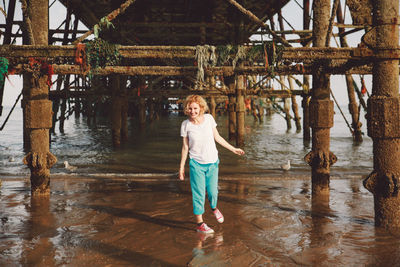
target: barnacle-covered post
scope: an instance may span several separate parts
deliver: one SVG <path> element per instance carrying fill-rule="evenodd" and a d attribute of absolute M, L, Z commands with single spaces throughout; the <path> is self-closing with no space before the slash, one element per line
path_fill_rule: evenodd
<path fill-rule="evenodd" d="M 245 107 L 244 96 L 245 86 L 244 75 L 237 75 L 236 80 L 236 134 L 236 145 L 241 147 L 244 146 L 245 124 Z"/>
<path fill-rule="evenodd" d="M 349 111 L 352 117 L 352 126 L 354 134 L 353 137 L 355 142 L 362 142 L 363 140 L 361 128 L 362 125 L 359 119 L 359 107 L 357 103 L 354 85 L 354 81 L 351 74 L 345 74 L 349 103 L 348 108 L 349 106 Z M 337 16 L 338 23 L 344 23 L 344 19 L 341 8 L 338 8 L 336 16 Z M 345 35 L 341 35 L 339 39 L 342 47 L 349 47 L 347 43 L 346 37 Z M 344 28 L 339 28 L 339 33 L 344 34 L 345 32 Z M 372 14 L 364 14 L 367 16 Z"/>
<path fill-rule="evenodd" d="M 330 100 L 330 76 L 324 73 L 324 66 L 327 62 L 321 61 L 314 62 L 312 85 L 312 96 L 310 104 L 310 122 L 312 130 L 312 151 L 305 156 L 305 159 L 312 168 L 312 195 L 316 200 L 320 197 L 329 197 L 330 166 L 336 162 L 336 157 L 330 150 L 330 129 L 333 125 L 333 101 Z M 330 0 L 313 1 L 313 13 L 314 17 L 313 24 L 313 47 L 324 47 L 326 40 L 330 14 Z"/>
<path fill-rule="evenodd" d="M 228 131 L 229 129 L 229 140 L 234 140 L 236 137 L 236 111 L 235 113 L 236 107 L 235 86 L 235 77 L 233 76 L 226 76 L 225 75 L 224 80 L 228 88 L 228 108 L 229 126 Z"/>
<path fill-rule="evenodd" d="M 64 133 L 64 124 L 66 119 L 65 114 L 67 110 L 67 104 L 68 98 L 66 94 L 65 93 L 61 99 L 61 105 L 59 121 L 59 129 L 60 133 Z M 68 74 L 64 76 L 63 84 L 64 91 L 67 93 L 69 90 L 70 78 L 70 74 Z"/>
<path fill-rule="evenodd" d="M 309 75 L 303 75 L 303 85 L 302 104 L 301 102 L 303 113 L 303 140 L 304 144 L 309 144 L 310 140 L 311 140 L 309 113 L 309 103 L 310 99 L 309 92 Z M 310 13 L 310 0 L 303 0 L 303 28 L 304 30 L 308 30 L 310 26 L 310 20 L 311 22 Z M 303 44 L 303 46 L 308 46 L 308 44 Z"/>
<path fill-rule="evenodd" d="M 127 140 L 127 131 L 128 133 L 127 124 L 127 106 L 126 87 L 127 77 L 125 76 L 113 74 L 114 75 L 110 75 L 110 81 L 112 100 L 111 112 L 112 134 L 112 142 L 114 147 L 120 147 L 121 141 Z"/>
<path fill-rule="evenodd" d="M 285 114 L 285 118 L 287 127 L 287 130 L 290 130 L 292 127 L 291 123 L 290 108 L 290 102 L 289 98 L 284 97 L 282 100 L 284 105 L 284 109 L 283 110 Z M 283 90 L 287 89 L 286 88 L 284 81 L 285 81 L 285 77 L 281 75 L 279 77 L 282 91 Z"/>
<path fill-rule="evenodd" d="M 121 141 L 121 131 L 122 119 L 121 121 L 122 115 L 122 98 L 120 94 L 120 76 L 115 74 L 109 76 L 112 98 L 111 112 L 112 142 L 114 147 L 120 147 Z"/>
<path fill-rule="evenodd" d="M 139 110 L 138 114 L 139 118 L 139 123 L 141 127 L 145 127 L 144 126 L 146 123 L 146 98 L 144 96 L 140 96 L 139 99 Z"/>
<path fill-rule="evenodd" d="M 216 115 L 216 105 L 215 96 L 211 95 L 210 98 L 210 113 L 215 119 Z M 214 92 L 216 90 L 215 87 L 215 76 L 213 75 L 212 74 L 209 78 L 209 87 L 212 92 Z"/>
<path fill-rule="evenodd" d="M 128 77 L 124 75 L 120 75 L 120 97 L 122 98 L 121 115 L 121 141 L 125 141 L 128 140 L 128 104 L 129 106 L 127 91 L 127 81 Z"/>
<path fill-rule="evenodd" d="M 27 129 L 27 133 L 30 138 L 30 149 L 24 158 L 24 163 L 30 168 L 31 174 L 31 189 L 32 195 L 49 195 L 50 191 L 50 169 L 58 159 L 49 151 L 49 130 L 52 125 L 52 103 L 49 99 L 48 93 L 49 89 L 48 84 L 48 76 L 36 72 L 33 74 L 28 74 L 28 78 L 25 82 L 30 85 L 30 88 L 24 92 L 24 106 L 25 104 L 24 115 L 25 125 Z M 28 2 L 28 6 L 29 16 L 33 26 L 32 31 L 36 45 L 48 45 L 48 0 L 33 0 Z"/>
<path fill-rule="evenodd" d="M 299 132 L 301 131 L 301 119 L 298 112 L 298 106 L 296 98 L 297 97 L 293 94 L 291 94 L 292 110 L 292 111 L 294 115 L 296 127 L 296 131 Z M 288 76 L 289 86 L 290 90 L 294 90 L 293 79 L 292 77 Z"/>
<path fill-rule="evenodd" d="M 398 26 L 399 6 L 399 1 L 387 0 L 381 0 L 379 1 L 373 1 L 373 24 L 376 31 L 376 43 L 369 44 L 374 48 L 376 57 L 373 66 L 373 76 L 372 95 L 368 101 L 368 109 L 367 118 L 368 134 L 373 140 L 374 170 L 364 182 L 364 186 L 374 195 L 375 224 L 391 230 L 400 230 L 400 196 L 399 192 L 400 182 L 400 111 L 399 82 L 399 60 L 393 56 L 398 55 L 399 30 Z"/>

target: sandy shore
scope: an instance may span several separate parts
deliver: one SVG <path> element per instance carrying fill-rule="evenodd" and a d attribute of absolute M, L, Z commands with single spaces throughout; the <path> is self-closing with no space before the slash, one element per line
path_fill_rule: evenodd
<path fill-rule="evenodd" d="M 360 266 L 398 263 L 400 243 L 397 239 L 376 229 L 373 222 L 373 199 L 371 194 L 361 187 L 361 179 L 332 179 L 331 184 L 331 197 L 329 203 L 310 203 L 310 182 L 303 179 L 269 179 L 221 177 L 219 207 L 225 216 L 225 223 L 218 224 L 206 204 L 205 222 L 215 230 L 215 234 L 206 236 L 196 233 L 192 212 L 191 195 L 188 181 L 180 182 L 171 178 L 151 178 L 117 179 L 109 178 L 57 177 L 51 181 L 52 195 L 48 198 L 31 198 L 28 179 L 11 179 L 3 180 L 0 191 L 0 266 L 205 266 Z"/>

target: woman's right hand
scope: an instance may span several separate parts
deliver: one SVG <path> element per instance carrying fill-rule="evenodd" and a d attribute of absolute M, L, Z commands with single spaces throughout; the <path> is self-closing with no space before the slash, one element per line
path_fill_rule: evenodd
<path fill-rule="evenodd" d="M 180 168 L 179 175 L 179 179 L 183 181 L 185 177 L 185 173 L 183 168 L 183 170 L 181 169 Z"/>

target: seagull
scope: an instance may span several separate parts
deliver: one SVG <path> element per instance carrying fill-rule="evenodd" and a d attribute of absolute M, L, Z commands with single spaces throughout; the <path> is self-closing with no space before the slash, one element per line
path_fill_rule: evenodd
<path fill-rule="evenodd" d="M 287 163 L 280 166 L 282 170 L 288 171 L 291 167 L 290 162 L 290 160 L 288 160 Z"/>
<path fill-rule="evenodd" d="M 8 160 L 10 161 L 8 162 L 14 162 L 15 160 L 15 158 L 11 156 L 10 156 Z"/>
<path fill-rule="evenodd" d="M 71 171 L 78 169 L 77 168 L 76 166 L 73 166 L 68 163 L 68 161 L 64 161 L 64 164 L 65 168 Z"/>

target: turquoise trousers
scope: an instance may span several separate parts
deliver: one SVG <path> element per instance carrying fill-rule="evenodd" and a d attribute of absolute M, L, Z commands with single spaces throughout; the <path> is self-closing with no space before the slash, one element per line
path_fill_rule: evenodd
<path fill-rule="evenodd" d="M 195 215 L 200 215 L 204 213 L 205 196 L 207 191 L 208 200 L 212 209 L 217 208 L 218 188 L 218 169 L 219 159 L 217 162 L 208 164 L 201 164 L 190 158 L 189 164 L 190 168 L 190 181 L 192 193 L 193 207 L 193 211 Z"/>

